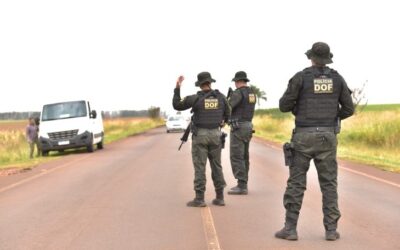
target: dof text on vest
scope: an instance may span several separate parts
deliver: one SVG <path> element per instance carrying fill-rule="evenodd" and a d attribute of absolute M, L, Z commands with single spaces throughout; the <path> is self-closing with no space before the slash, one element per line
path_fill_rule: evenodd
<path fill-rule="evenodd" d="M 296 126 L 303 127 L 312 127 L 316 126 L 327 127 L 334 127 L 336 123 L 335 121 L 338 114 L 339 106 L 339 97 L 342 90 L 342 81 L 340 75 L 334 70 L 327 67 L 319 68 L 313 66 L 302 71 L 303 85 L 297 101 L 295 114 L 296 116 Z"/>
<path fill-rule="evenodd" d="M 202 92 L 198 93 L 199 98 L 197 102 L 193 108 L 194 115 L 193 116 L 193 121 L 195 126 L 201 128 L 205 128 L 210 129 L 219 127 L 224 118 L 223 117 L 225 108 L 225 104 L 223 96 L 217 90 L 213 90 L 213 92 L 206 98 L 202 98 L 208 93 Z"/>
<path fill-rule="evenodd" d="M 252 121 L 254 114 L 255 107 L 256 101 L 256 97 L 253 91 L 250 87 L 245 87 L 238 89 L 241 92 L 242 98 L 241 102 L 232 110 L 232 119 L 237 119 L 240 121 Z"/>

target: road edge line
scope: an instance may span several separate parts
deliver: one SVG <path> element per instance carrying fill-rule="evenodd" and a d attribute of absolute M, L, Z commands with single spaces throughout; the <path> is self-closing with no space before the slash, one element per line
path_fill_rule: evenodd
<path fill-rule="evenodd" d="M 208 250 L 220 250 L 222 249 L 220 245 L 219 241 L 214 222 L 210 208 L 207 206 L 208 207 L 201 208 L 201 214 L 204 232 L 207 243 L 207 246 Z"/>
<path fill-rule="evenodd" d="M 2 188 L 0 188 L 0 193 L 2 193 L 6 191 L 16 187 L 33 180 L 45 175 L 53 172 L 57 170 L 68 166 L 73 164 L 74 163 L 88 158 L 92 156 L 93 155 L 89 155 L 82 158 L 79 158 L 50 169 L 24 179 Z"/>
<path fill-rule="evenodd" d="M 355 174 L 363 176 L 370 179 L 384 183 L 395 187 L 400 188 L 400 184 L 395 183 L 375 176 L 371 175 L 355 170 L 345 167 L 341 165 L 338 165 L 339 168 L 352 173 Z M 265 145 L 271 148 L 279 151 L 282 149 L 277 147 L 277 146 L 266 143 L 263 143 L 263 145 Z"/>
<path fill-rule="evenodd" d="M 395 183 L 384 179 L 367 174 L 359 171 L 355 170 L 342 166 L 339 165 L 340 169 L 342 169 L 349 172 L 356 174 L 372 179 L 376 181 L 382 182 L 389 185 L 399 188 L 400 188 L 400 184 Z"/>

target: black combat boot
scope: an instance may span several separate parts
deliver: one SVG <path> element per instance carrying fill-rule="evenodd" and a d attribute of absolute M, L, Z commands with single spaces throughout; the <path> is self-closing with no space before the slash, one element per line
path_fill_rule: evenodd
<path fill-rule="evenodd" d="M 298 240 L 297 229 L 296 231 L 296 226 L 288 223 L 285 223 L 285 227 L 279 231 L 275 233 L 275 237 L 277 238 L 289 240 L 293 241 Z"/>
<path fill-rule="evenodd" d="M 216 199 L 215 199 L 211 202 L 215 205 L 220 206 L 225 206 L 224 197 L 223 189 L 218 189 L 220 190 L 216 190 Z"/>
<path fill-rule="evenodd" d="M 206 205 L 206 204 L 204 200 L 204 192 L 202 192 L 196 191 L 196 196 L 193 200 L 188 202 L 187 205 L 189 207 L 205 207 Z"/>
<path fill-rule="evenodd" d="M 228 191 L 228 194 L 233 195 L 246 195 L 248 194 L 247 183 L 240 181 L 238 181 L 238 185 L 230 189 L 232 190 Z"/>
<path fill-rule="evenodd" d="M 325 239 L 328 241 L 334 241 L 340 238 L 340 234 L 335 230 L 327 230 L 325 235 Z"/>

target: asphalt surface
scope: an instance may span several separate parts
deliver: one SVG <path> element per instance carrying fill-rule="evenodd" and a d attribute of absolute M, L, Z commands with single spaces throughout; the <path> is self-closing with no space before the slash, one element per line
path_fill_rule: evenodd
<path fill-rule="evenodd" d="M 92 153 L 74 154 L 42 165 L 25 173 L 0 178 L 0 249 L 193 249 L 384 249 L 400 249 L 400 175 L 385 172 L 354 164 L 343 163 L 339 171 L 339 203 L 342 214 L 339 227 L 342 238 L 334 243 L 325 241 L 322 220 L 321 198 L 315 169 L 311 167 L 308 176 L 308 188 L 306 192 L 298 228 L 299 241 L 290 242 L 274 238 L 274 233 L 282 227 L 284 216 L 282 199 L 289 170 L 283 166 L 283 157 L 280 150 L 259 140 L 253 140 L 251 146 L 251 164 L 249 196 L 226 196 L 226 207 L 216 207 L 211 204 L 214 194 L 209 167 L 207 171 L 208 178 L 206 198 L 208 208 L 189 208 L 184 204 L 195 195 L 192 188 L 193 174 L 190 152 L 190 143 L 185 144 L 180 152 L 176 151 L 181 133 L 166 134 L 164 129 L 156 129 L 144 134 L 126 139 L 108 146 L 103 150 Z M 223 153 L 223 164 L 225 176 L 229 188 L 236 184 L 231 173 L 228 154 L 226 148 Z"/>

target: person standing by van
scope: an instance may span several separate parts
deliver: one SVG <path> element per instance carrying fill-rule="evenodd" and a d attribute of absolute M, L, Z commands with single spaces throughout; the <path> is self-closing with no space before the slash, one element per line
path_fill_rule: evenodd
<path fill-rule="evenodd" d="M 38 134 L 38 127 L 35 122 L 36 121 L 32 118 L 29 118 L 29 122 L 26 128 L 26 138 L 30 148 L 30 153 L 29 155 L 32 160 L 34 152 L 35 144 L 37 148 L 37 155 L 39 156 Z"/>
<path fill-rule="evenodd" d="M 40 122 L 40 116 L 39 118 L 38 116 L 34 118 L 36 129 L 37 127 L 37 135 L 40 135 L 39 134 L 40 126 L 39 128 Z M 37 155 L 40 156 L 42 152 L 41 153 L 41 149 L 40 140 L 38 138 L 38 136 L 37 137 Z"/>

